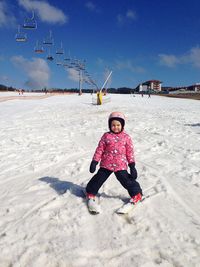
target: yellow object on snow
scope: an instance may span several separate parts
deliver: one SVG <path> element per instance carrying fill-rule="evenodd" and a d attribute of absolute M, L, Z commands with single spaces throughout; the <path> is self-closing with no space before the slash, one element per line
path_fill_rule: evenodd
<path fill-rule="evenodd" d="M 102 104 L 102 100 L 103 96 L 102 97 L 102 92 L 100 91 L 101 92 L 97 92 L 97 105 L 101 105 Z"/>

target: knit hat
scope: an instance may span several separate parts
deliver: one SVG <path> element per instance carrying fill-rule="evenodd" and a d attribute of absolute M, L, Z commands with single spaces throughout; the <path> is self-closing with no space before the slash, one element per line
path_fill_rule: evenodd
<path fill-rule="evenodd" d="M 116 120 L 120 122 L 122 127 L 122 131 L 123 131 L 125 124 L 125 117 L 123 113 L 119 112 L 112 112 L 109 117 L 108 121 L 108 125 L 111 132 L 111 124 L 113 120 Z"/>

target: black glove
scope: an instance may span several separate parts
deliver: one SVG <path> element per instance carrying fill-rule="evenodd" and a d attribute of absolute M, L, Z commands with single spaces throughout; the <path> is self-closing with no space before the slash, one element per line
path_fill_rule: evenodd
<path fill-rule="evenodd" d="M 90 165 L 90 170 L 89 168 L 90 172 L 90 173 L 94 173 L 96 171 L 96 167 L 98 163 L 97 161 L 92 160 L 91 164 Z"/>
<path fill-rule="evenodd" d="M 136 180 L 137 178 L 137 171 L 135 167 L 135 162 L 133 162 L 129 164 L 130 172 L 132 178 Z"/>

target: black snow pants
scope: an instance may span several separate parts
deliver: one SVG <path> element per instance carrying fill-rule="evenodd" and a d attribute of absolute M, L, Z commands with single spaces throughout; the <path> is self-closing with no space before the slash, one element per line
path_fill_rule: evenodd
<path fill-rule="evenodd" d="M 143 194 L 142 193 L 142 190 L 139 183 L 133 178 L 131 176 L 127 171 L 128 170 L 121 170 L 114 173 L 117 179 L 121 184 L 128 192 L 131 198 L 139 193 Z M 108 178 L 111 174 L 113 172 L 109 170 L 104 168 L 100 168 L 98 171 L 91 179 L 88 183 L 86 187 L 86 192 L 91 194 L 96 195 L 103 184 Z"/>

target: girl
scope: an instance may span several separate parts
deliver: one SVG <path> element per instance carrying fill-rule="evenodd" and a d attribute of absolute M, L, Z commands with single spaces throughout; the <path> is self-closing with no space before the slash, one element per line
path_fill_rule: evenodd
<path fill-rule="evenodd" d="M 88 201 L 95 201 L 95 197 L 103 184 L 113 172 L 118 180 L 121 184 L 128 192 L 131 198 L 129 203 L 135 204 L 142 199 L 142 190 L 139 184 L 136 180 L 137 176 L 137 171 L 135 167 L 134 148 L 130 137 L 124 130 L 125 123 L 125 119 L 124 115 L 120 112 L 114 112 L 110 114 L 108 122 L 109 132 L 104 133 L 97 147 L 90 166 L 90 172 L 94 173 L 97 165 L 100 161 L 100 168 L 96 174 L 92 178 L 89 182 L 86 187 L 86 194 Z M 129 165 L 130 170 L 130 174 L 126 171 Z"/>

